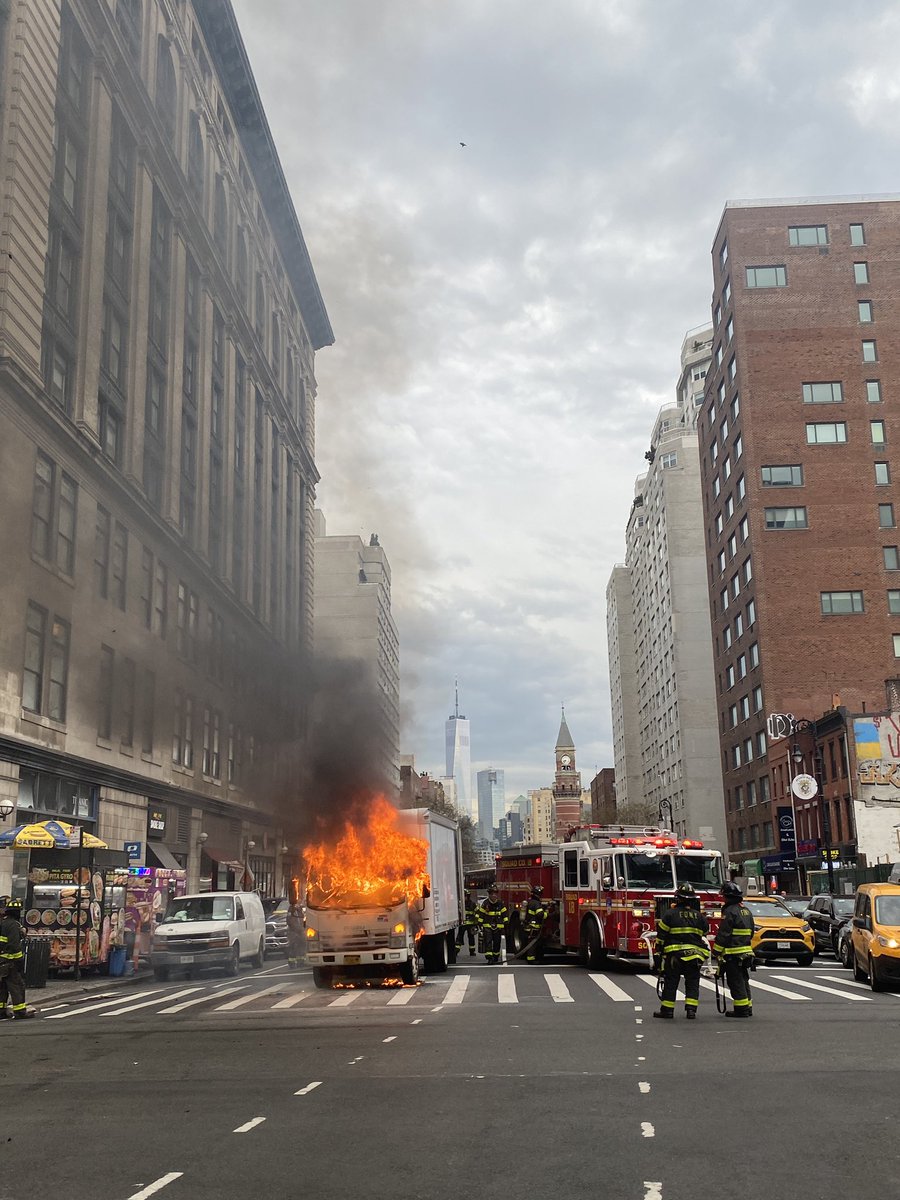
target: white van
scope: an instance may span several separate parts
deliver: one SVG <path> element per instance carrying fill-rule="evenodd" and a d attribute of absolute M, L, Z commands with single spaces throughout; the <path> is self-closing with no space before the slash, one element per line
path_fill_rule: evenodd
<path fill-rule="evenodd" d="M 168 980 L 171 969 L 219 966 L 225 975 L 237 975 L 241 960 L 250 960 L 254 966 L 262 966 L 265 956 L 265 917 L 262 902 L 255 892 L 210 892 L 172 898 L 152 937 L 150 959 L 156 980 Z"/>

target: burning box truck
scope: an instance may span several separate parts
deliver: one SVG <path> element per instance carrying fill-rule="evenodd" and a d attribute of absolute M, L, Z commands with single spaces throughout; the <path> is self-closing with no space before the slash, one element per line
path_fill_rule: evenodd
<path fill-rule="evenodd" d="M 417 984 L 420 957 L 427 973 L 441 973 L 456 959 L 456 932 L 463 918 L 463 891 L 461 841 L 457 822 L 426 809 L 397 810 L 382 796 L 367 807 L 364 822 L 347 822 L 338 841 L 307 846 L 303 852 L 307 871 L 307 951 L 317 988 L 355 979 L 377 979 L 386 984 Z"/>

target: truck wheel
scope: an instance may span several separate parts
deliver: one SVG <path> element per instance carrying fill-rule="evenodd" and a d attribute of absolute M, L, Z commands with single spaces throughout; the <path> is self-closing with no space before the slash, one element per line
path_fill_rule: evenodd
<path fill-rule="evenodd" d="M 402 966 L 400 970 L 400 976 L 404 984 L 409 985 L 416 985 L 419 980 L 419 962 L 416 950 L 414 949 L 412 955 Z"/>
<path fill-rule="evenodd" d="M 316 987 L 322 989 L 330 989 L 332 986 L 332 973 L 330 969 L 318 967 L 313 967 L 313 982 Z"/>
<path fill-rule="evenodd" d="M 447 944 L 447 956 L 448 964 L 455 965 L 457 961 L 457 956 L 456 939 L 452 930 L 446 934 Z"/>
<path fill-rule="evenodd" d="M 507 953 L 507 958 L 511 959 L 517 955 L 526 943 L 519 919 L 518 914 L 514 914 L 510 919 L 505 931 L 505 937 Z"/>
<path fill-rule="evenodd" d="M 154 973 L 154 977 L 157 982 L 166 982 L 169 978 L 169 966 L 158 966 L 153 969 Z"/>
<path fill-rule="evenodd" d="M 426 974 L 436 974 L 446 972 L 448 965 L 448 953 L 446 935 L 432 935 L 423 939 L 422 956 L 425 968 Z"/>
<path fill-rule="evenodd" d="M 601 968 L 606 963 L 607 953 L 601 946 L 599 930 L 595 922 L 588 920 L 583 923 L 581 931 L 579 959 L 581 963 L 589 969 L 594 970 Z"/>

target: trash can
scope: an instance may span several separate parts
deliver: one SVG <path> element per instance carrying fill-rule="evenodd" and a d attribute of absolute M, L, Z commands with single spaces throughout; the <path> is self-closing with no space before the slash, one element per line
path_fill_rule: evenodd
<path fill-rule="evenodd" d="M 24 978 L 26 989 L 45 988 L 48 979 L 50 956 L 50 940 L 28 937 L 25 944 Z"/>
<path fill-rule="evenodd" d="M 117 946 L 111 948 L 108 961 L 109 971 L 109 975 L 117 977 L 123 975 L 125 971 L 126 957 L 126 950 L 124 946 Z"/>

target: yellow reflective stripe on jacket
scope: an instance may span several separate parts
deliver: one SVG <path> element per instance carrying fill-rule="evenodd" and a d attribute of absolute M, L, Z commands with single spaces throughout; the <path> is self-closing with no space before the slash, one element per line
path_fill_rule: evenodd
<path fill-rule="evenodd" d="M 718 955 L 742 955 L 749 956 L 753 954 L 752 948 L 748 946 L 726 947 L 721 947 L 718 945 L 714 945 L 713 952 Z"/>
<path fill-rule="evenodd" d="M 698 927 L 694 926 L 676 927 L 671 927 L 660 923 L 659 928 L 668 935 L 696 935 L 702 937 L 704 936 L 703 931 Z"/>
<path fill-rule="evenodd" d="M 4 953 L 0 953 L 0 961 L 12 961 L 24 958 L 24 952 L 20 950 L 19 952 Z"/>
<path fill-rule="evenodd" d="M 692 943 L 677 943 L 672 945 L 666 945 L 663 950 L 664 954 L 688 952 L 691 956 L 706 958 L 708 952 Z"/>

